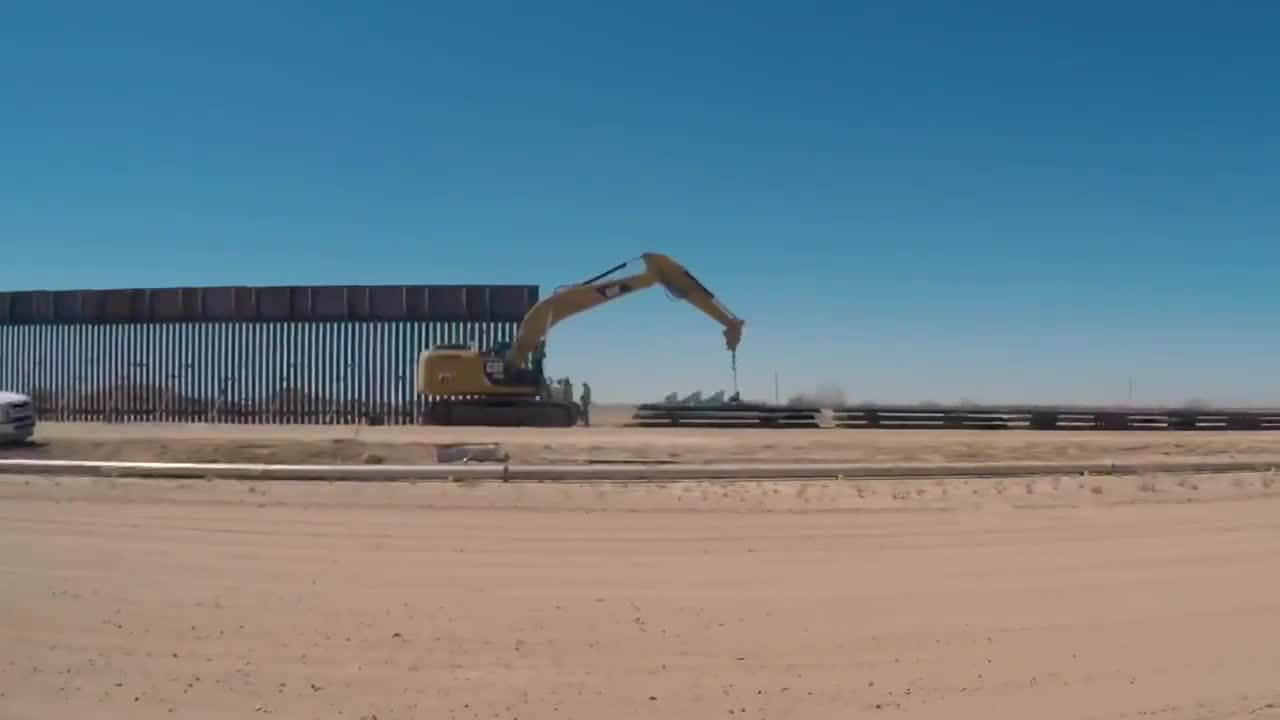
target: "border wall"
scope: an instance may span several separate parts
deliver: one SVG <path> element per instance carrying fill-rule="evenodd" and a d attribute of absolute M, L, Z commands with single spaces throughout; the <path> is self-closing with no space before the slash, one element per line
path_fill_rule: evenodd
<path fill-rule="evenodd" d="M 421 424 L 432 399 L 416 394 L 416 363 L 419 352 L 443 344 L 472 344 L 481 348 L 513 339 L 523 315 L 539 300 L 537 285 L 396 285 L 376 286 L 216 287 L 0 292 L 0 388 L 32 395 L 42 420 L 130 422 L 157 421 L 268 424 Z"/>

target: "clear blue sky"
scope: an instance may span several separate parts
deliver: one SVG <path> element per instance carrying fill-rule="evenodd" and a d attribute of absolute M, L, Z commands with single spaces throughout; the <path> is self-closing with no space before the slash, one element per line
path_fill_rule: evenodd
<path fill-rule="evenodd" d="M 1280 41 L 1280 2 L 1124 2 L 624 2 L 356 3 L 227 0 L 203 3 L 121 2 L 10 3 L 0 23 L 0 225 L 5 285 L 15 289 L 203 284 L 535 282 L 550 290 L 650 249 L 669 253 L 689 267 L 748 323 L 738 359 L 744 396 L 771 397 L 776 368 L 784 395 L 839 381 L 851 400 L 1124 401 L 1132 374 L 1138 400 L 1280 401 Z M 591 382 L 599 400 L 649 400 L 675 390 L 728 388 L 729 360 L 715 323 L 655 290 L 564 323 L 550 337 L 551 370 Z"/>

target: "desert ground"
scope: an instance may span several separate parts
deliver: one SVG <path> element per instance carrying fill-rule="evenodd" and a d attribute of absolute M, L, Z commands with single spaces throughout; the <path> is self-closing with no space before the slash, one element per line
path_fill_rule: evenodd
<path fill-rule="evenodd" d="M 866 716 L 974 718 L 1280 718 L 1280 473 L 999 479 L 569 484 L 297 482 L 0 476 L 0 718 L 239 717 L 512 719 L 630 717 L 836 718 Z M 433 462 L 438 446 L 497 443 L 517 462 L 732 461 L 956 462 L 1280 458 L 1280 433 L 632 429 L 608 423 L 569 430 L 454 428 L 42 423 L 36 446 L 4 449 L 0 456 L 97 459 L 298 462 Z"/>
<path fill-rule="evenodd" d="M 1042 432 L 1019 430 L 906 430 L 625 428 L 612 423 L 566 429 L 399 426 L 293 426 L 145 423 L 98 424 L 45 422 L 39 425 L 36 446 L 0 450 L 0 457 L 60 458 L 135 461 L 338 463 L 346 462 L 408 464 L 437 461 L 437 447 L 458 444 L 496 444 L 516 463 L 655 462 L 727 462 L 756 460 L 776 462 L 909 462 L 1215 460 L 1280 458 L 1280 432 L 1074 431 Z"/>
<path fill-rule="evenodd" d="M 0 476 L 0 716 L 8 720 L 58 718 L 450 718 L 975 718 L 1280 718 L 1280 484 L 1269 474 L 1036 479 L 614 485 L 181 481 Z"/>

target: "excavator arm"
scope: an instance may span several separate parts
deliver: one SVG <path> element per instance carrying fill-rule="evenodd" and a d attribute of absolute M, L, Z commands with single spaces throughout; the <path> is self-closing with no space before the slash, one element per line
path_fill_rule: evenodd
<path fill-rule="evenodd" d="M 655 253 L 641 254 L 645 267 L 643 271 L 615 279 L 606 279 L 626 266 L 626 262 L 582 283 L 561 288 L 536 304 L 524 317 L 506 360 L 515 367 L 524 367 L 531 353 L 555 325 L 567 318 L 615 299 L 658 284 L 672 296 L 690 303 L 722 325 L 727 349 L 736 354 L 744 322 L 725 307 L 714 294 L 681 265 L 666 255 Z"/>

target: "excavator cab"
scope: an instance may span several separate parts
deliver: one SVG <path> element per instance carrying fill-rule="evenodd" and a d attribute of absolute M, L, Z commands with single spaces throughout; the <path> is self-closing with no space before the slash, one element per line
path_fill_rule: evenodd
<path fill-rule="evenodd" d="M 532 387 L 541 387 L 545 381 L 542 370 L 543 365 L 542 358 L 545 353 L 535 353 L 535 358 L 529 367 L 514 365 L 509 362 L 511 343 L 504 341 L 496 343 L 485 355 L 484 372 L 490 383 L 497 385 L 503 385 L 527 388 Z"/>

